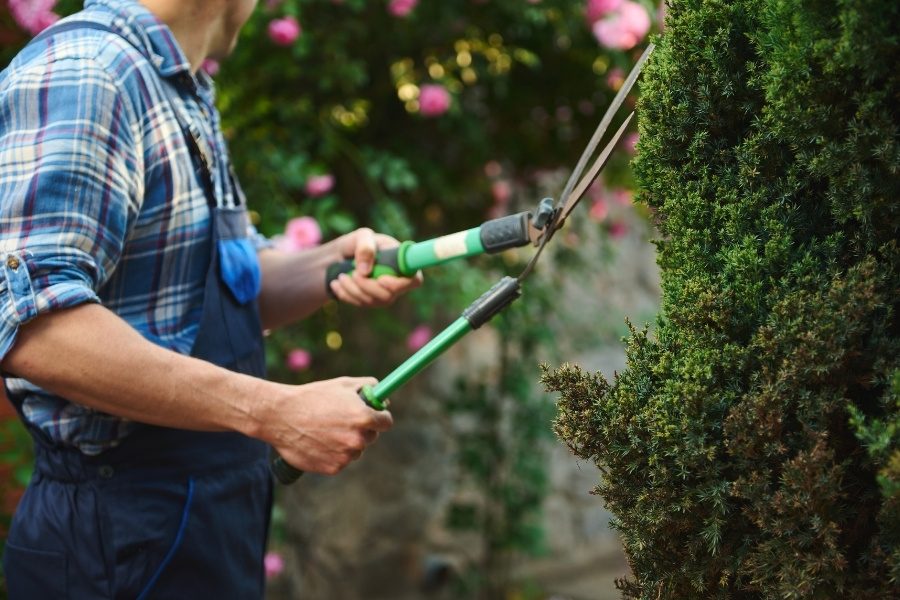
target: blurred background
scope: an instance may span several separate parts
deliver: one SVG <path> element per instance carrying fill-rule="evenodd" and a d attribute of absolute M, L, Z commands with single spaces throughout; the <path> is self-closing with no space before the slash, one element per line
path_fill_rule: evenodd
<path fill-rule="evenodd" d="M 557 195 L 607 106 L 652 35 L 662 31 L 662 8 L 649 0 L 262 0 L 230 59 L 203 65 L 216 82 L 224 130 L 257 227 L 286 251 L 300 251 L 360 226 L 417 241 L 477 226 L 485 220 L 534 208 L 542 197 Z M 553 435 L 554 399 L 539 387 L 539 364 L 576 363 L 609 376 L 624 366 L 623 336 L 627 318 L 639 326 L 654 319 L 659 295 L 651 213 L 635 202 L 629 163 L 639 142 L 635 125 L 526 285 L 522 299 L 485 327 L 469 335 L 391 399 L 396 428 L 337 478 L 307 476 L 292 487 L 278 489 L 267 566 L 271 598 L 410 598 L 602 599 L 618 597 L 613 581 L 627 572 L 626 562 L 601 501 L 589 493 L 599 477 L 594 465 L 581 465 Z M 344 374 L 384 376 L 444 327 L 502 275 L 519 273 L 534 251 L 526 248 L 439 267 L 426 273 L 426 284 L 387 310 L 363 310 L 332 303 L 304 323 L 268 336 L 268 364 L 271 378 L 297 384 Z M 59 17 L 80 10 L 80 1 L 9 0 L 0 7 L 0 67 L 5 66 L 28 39 Z M 0 405 L 0 527 L 7 524 L 30 473 L 30 443 L 5 398 Z"/>

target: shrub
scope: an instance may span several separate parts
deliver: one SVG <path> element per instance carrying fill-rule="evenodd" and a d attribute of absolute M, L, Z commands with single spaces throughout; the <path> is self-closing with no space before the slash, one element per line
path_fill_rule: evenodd
<path fill-rule="evenodd" d="M 563 392 L 555 429 L 577 455 L 595 460 L 603 475 L 597 490 L 613 513 L 634 573 L 618 585 L 628 598 L 886 598 L 900 595 L 900 341 L 898 335 L 900 150 L 898 123 L 900 6 L 895 2 L 671 1 L 665 33 L 646 70 L 639 106 L 641 139 L 635 166 L 644 201 L 659 214 L 658 262 L 662 269 L 663 303 L 653 334 L 633 329 L 627 344 L 628 367 L 611 382 L 568 365 L 543 375 L 548 390 Z"/>

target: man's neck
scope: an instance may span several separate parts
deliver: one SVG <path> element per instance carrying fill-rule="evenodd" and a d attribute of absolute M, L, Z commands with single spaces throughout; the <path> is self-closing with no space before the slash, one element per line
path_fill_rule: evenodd
<path fill-rule="evenodd" d="M 212 45 L 217 33 L 216 29 L 220 24 L 218 7 L 222 4 L 214 0 L 139 0 L 144 6 L 169 27 L 190 64 L 192 72 L 196 72 L 213 50 Z"/>

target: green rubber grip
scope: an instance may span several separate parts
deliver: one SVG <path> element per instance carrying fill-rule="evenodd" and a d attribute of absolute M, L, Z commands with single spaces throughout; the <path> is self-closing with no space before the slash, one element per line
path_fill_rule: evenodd
<path fill-rule="evenodd" d="M 283 459 L 273 447 L 270 453 L 270 471 L 276 480 L 283 485 L 290 485 L 297 481 L 305 472 L 292 466 Z M 371 386 L 364 386 L 359 392 L 359 397 L 368 405 L 376 410 L 385 410 L 388 404 L 387 400 L 382 400 L 377 398 Z"/>

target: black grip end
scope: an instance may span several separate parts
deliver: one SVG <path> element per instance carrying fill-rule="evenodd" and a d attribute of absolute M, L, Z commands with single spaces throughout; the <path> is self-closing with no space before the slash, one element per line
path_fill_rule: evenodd
<path fill-rule="evenodd" d="M 273 450 L 270 465 L 270 470 L 275 479 L 280 483 L 284 485 L 290 485 L 297 481 L 304 473 L 303 471 L 295 468 L 287 463 L 277 452 Z"/>
<path fill-rule="evenodd" d="M 473 329 L 477 329 L 487 322 L 495 315 L 504 309 L 521 295 L 519 280 L 512 277 L 507 276 L 502 279 L 467 308 L 462 315 L 469 323 Z"/>
<path fill-rule="evenodd" d="M 399 247 L 389 248 L 390 249 L 379 250 L 376 255 L 375 264 L 371 273 L 370 277 L 378 277 L 382 275 L 395 275 L 410 276 L 415 273 L 405 273 L 401 268 Z M 335 298 L 330 286 L 331 282 L 339 277 L 342 273 L 352 273 L 355 269 L 355 260 L 351 259 L 346 259 L 342 261 L 331 263 L 326 270 L 326 277 L 325 284 L 327 293 L 333 298 Z"/>
<path fill-rule="evenodd" d="M 496 253 L 511 248 L 524 246 L 530 243 L 529 228 L 530 213 L 526 211 L 485 222 L 481 225 L 479 237 L 483 247 L 487 253 Z"/>
<path fill-rule="evenodd" d="M 351 259 L 347 259 L 342 261 L 332 263 L 327 267 L 326 272 L 325 284 L 326 290 L 330 297 L 334 298 L 334 294 L 331 289 L 330 283 L 343 273 L 349 273 L 353 271 L 355 267 L 355 262 Z"/>

